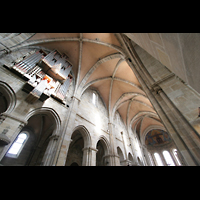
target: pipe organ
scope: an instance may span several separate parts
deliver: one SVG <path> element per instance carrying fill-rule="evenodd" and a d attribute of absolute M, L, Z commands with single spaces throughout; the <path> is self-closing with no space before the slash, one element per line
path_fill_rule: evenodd
<path fill-rule="evenodd" d="M 17 74 L 27 81 L 22 90 L 29 93 L 26 99 L 27 102 L 32 103 L 36 102 L 38 99 L 44 101 L 50 97 L 50 96 L 65 105 L 65 98 L 69 87 L 73 77 L 70 73 L 72 68 L 72 64 L 67 60 L 68 58 L 66 54 L 61 54 L 56 50 L 54 50 L 48 54 L 42 50 L 38 50 L 40 51 L 32 52 L 28 56 L 24 56 L 24 59 L 19 59 L 10 69 Z"/>

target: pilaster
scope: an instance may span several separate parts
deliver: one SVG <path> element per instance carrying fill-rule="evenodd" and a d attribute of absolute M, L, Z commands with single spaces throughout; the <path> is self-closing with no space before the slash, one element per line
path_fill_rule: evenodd
<path fill-rule="evenodd" d="M 114 139 L 113 132 L 113 125 L 110 121 L 108 124 L 109 135 L 110 143 L 110 148 L 111 146 L 110 151 L 110 163 L 111 161 L 110 165 L 113 166 L 120 166 L 120 162 L 119 157 L 117 153 L 116 142 Z"/>

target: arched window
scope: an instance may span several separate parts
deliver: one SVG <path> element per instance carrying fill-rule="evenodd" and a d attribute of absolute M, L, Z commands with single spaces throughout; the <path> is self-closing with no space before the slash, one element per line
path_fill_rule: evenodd
<path fill-rule="evenodd" d="M 92 102 L 96 107 L 97 96 L 95 92 L 93 92 L 92 101 Z"/>
<path fill-rule="evenodd" d="M 163 166 L 163 164 L 160 157 L 158 153 L 154 153 L 154 156 L 156 160 L 157 164 L 157 166 Z"/>
<path fill-rule="evenodd" d="M 25 133 L 23 132 L 19 134 L 16 139 L 11 146 L 7 153 L 7 156 L 12 157 L 16 157 L 14 158 L 18 157 L 18 156 L 25 144 L 28 138 L 28 135 Z"/>
<path fill-rule="evenodd" d="M 173 149 L 172 151 L 174 155 L 174 157 L 175 157 L 178 164 L 179 165 L 181 165 L 180 161 L 179 161 L 177 149 Z"/>
<path fill-rule="evenodd" d="M 175 165 L 171 157 L 169 152 L 165 150 L 164 152 L 163 150 L 163 155 L 165 159 L 168 166 L 175 166 Z"/>

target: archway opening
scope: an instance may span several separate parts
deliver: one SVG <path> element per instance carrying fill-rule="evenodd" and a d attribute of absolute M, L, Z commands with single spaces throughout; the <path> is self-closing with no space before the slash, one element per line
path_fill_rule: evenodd
<path fill-rule="evenodd" d="M 117 152 L 119 156 L 120 161 L 120 165 L 123 166 L 124 157 L 121 149 L 119 148 L 121 147 L 117 147 Z"/>
<path fill-rule="evenodd" d="M 15 165 L 24 166 L 26 165 L 31 166 L 36 166 L 43 165 L 43 162 L 45 155 L 46 150 L 49 143 L 50 136 L 51 136 L 56 127 L 55 119 L 52 117 L 50 113 L 46 112 L 42 113 L 42 111 L 40 114 L 36 114 L 31 116 L 28 120 L 28 124 L 23 128 L 10 145 L 7 152 L 1 162 L 1 164 L 8 166 L 17 166 Z M 24 142 L 18 150 L 20 151 L 16 153 L 12 150 L 14 145 L 15 146 L 19 145 L 19 139 L 18 137 L 23 133 L 27 135 L 26 142 Z"/>
<path fill-rule="evenodd" d="M 75 162 L 74 162 L 69 166 L 80 166 Z"/>
<path fill-rule="evenodd" d="M 71 142 L 69 148 L 67 157 L 66 161 L 65 166 L 82 166 L 83 158 L 83 153 L 82 149 L 84 148 L 84 140 L 82 135 L 80 131 L 81 130 L 75 130 L 72 135 L 71 138 Z"/>
<path fill-rule="evenodd" d="M 129 162 L 130 160 L 130 165 L 133 166 L 134 164 L 134 160 L 130 152 L 129 151 L 128 158 Z"/>
<path fill-rule="evenodd" d="M 7 112 L 11 112 L 14 107 L 15 107 L 16 103 L 16 98 L 15 94 L 13 90 L 7 83 L 0 81 L 0 114 Z"/>
<path fill-rule="evenodd" d="M 96 166 L 106 166 L 110 165 L 110 161 L 108 157 L 107 156 L 108 152 L 108 148 L 106 144 L 106 141 L 103 141 L 106 139 L 102 138 L 104 139 L 100 139 L 97 143 L 96 148 L 98 150 L 96 154 Z"/>

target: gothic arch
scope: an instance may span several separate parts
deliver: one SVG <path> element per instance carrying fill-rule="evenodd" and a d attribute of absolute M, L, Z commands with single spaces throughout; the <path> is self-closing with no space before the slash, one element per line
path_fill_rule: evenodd
<path fill-rule="evenodd" d="M 97 147 L 97 143 L 100 141 L 102 141 L 102 144 L 104 148 L 106 156 L 107 155 L 108 155 L 110 151 L 110 146 L 109 142 L 105 136 L 101 135 L 98 139 L 96 143 L 95 147 Z"/>
<path fill-rule="evenodd" d="M 72 134 L 76 131 L 78 130 L 81 134 L 84 140 L 84 148 L 89 147 L 91 147 L 91 137 L 89 132 L 85 126 L 84 125 L 80 125 L 76 127 L 75 127 L 73 131 L 72 130 Z"/>
<path fill-rule="evenodd" d="M 123 162 L 125 159 L 122 149 L 118 146 L 117 147 L 117 152 L 119 156 L 120 161 L 120 165 L 122 165 L 121 162 Z"/>
<path fill-rule="evenodd" d="M 59 116 L 55 110 L 51 108 L 47 107 L 43 107 L 35 109 L 30 112 L 29 112 L 25 118 L 25 120 L 29 121 L 27 120 L 30 119 L 33 115 L 42 114 L 46 114 L 50 116 L 54 119 L 55 123 L 55 129 L 53 134 L 56 135 L 60 134 L 59 133 L 60 128 L 61 124 L 61 121 Z"/>
<path fill-rule="evenodd" d="M 28 123 L 24 126 L 20 132 L 16 132 L 13 136 L 13 140 L 11 144 L 6 147 L 7 151 L 13 143 L 18 135 L 23 132 L 28 132 L 28 139 L 24 147 L 16 159 L 7 158 L 10 156 L 6 154 L 2 160 L 3 164 L 8 165 L 26 165 L 30 166 L 45 165 L 51 165 L 53 161 L 55 154 L 55 150 L 57 147 L 58 142 L 57 141 L 60 129 L 60 125 L 61 121 L 56 111 L 51 108 L 45 107 L 35 109 L 28 113 L 25 119 Z"/>
<path fill-rule="evenodd" d="M 131 161 L 131 164 L 129 165 L 133 166 L 134 164 L 134 160 L 133 156 L 129 151 L 128 156 L 128 160 Z"/>
<path fill-rule="evenodd" d="M 2 97 L 2 101 L 3 99 L 5 103 L 5 107 L 2 111 L 2 113 L 7 113 L 7 114 L 11 113 L 14 108 L 16 104 L 16 96 L 14 90 L 6 83 L 2 81 L 0 81 L 0 97 Z"/>

